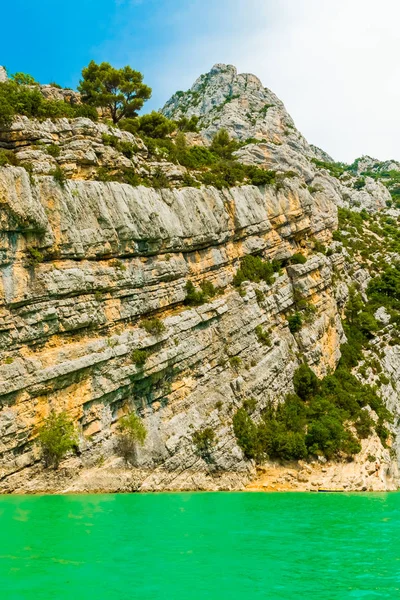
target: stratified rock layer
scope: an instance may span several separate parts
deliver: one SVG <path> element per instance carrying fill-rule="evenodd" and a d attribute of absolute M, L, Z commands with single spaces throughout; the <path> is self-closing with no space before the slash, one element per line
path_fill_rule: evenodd
<path fill-rule="evenodd" d="M 255 251 L 269 258 L 290 256 L 310 236 L 328 239 L 337 222 L 335 204 L 322 195 L 314 199 L 298 178 L 287 180 L 280 190 L 247 186 L 220 191 L 211 188 L 158 191 L 115 183 L 68 181 L 63 188 L 50 177 L 37 177 L 33 186 L 25 169 L 9 167 L 0 170 L 0 200 L 2 205 L 1 304 L 0 428 L 3 490 L 20 486 L 22 468 L 25 481 L 29 478 L 26 472 L 38 459 L 34 435 L 50 409 L 67 410 L 79 424 L 82 455 L 79 464 L 89 466 L 100 457 L 111 456 L 114 425 L 120 416 L 135 406 L 145 420 L 149 435 L 140 456 L 142 466 L 156 470 L 146 484 L 151 489 L 170 485 L 163 474 L 163 485 L 157 483 L 157 468 L 176 477 L 176 472 L 193 469 L 207 473 L 209 466 L 197 456 L 191 437 L 196 430 L 210 425 L 217 433 L 214 468 L 239 474 L 249 468 L 235 442 L 231 422 L 232 413 L 245 397 L 256 397 L 259 411 L 269 399 L 281 399 L 288 391 L 301 352 L 322 376 L 337 363 L 342 332 L 338 310 L 331 288 L 331 261 L 322 255 L 314 255 L 303 265 L 294 265 L 276 276 L 272 284 L 247 284 L 242 295 L 230 284 L 241 257 Z M 295 291 L 315 305 L 317 312 L 296 337 L 290 333 L 285 316 L 293 309 Z M 222 290 L 215 300 L 195 308 L 185 306 L 185 284 L 189 279 L 196 284 L 206 279 Z M 139 324 L 143 317 L 156 315 L 166 328 L 158 337 L 147 333 Z M 144 368 L 134 364 L 130 354 L 138 348 L 150 351 Z M 261 344 L 254 330 L 260 325 L 271 331 L 271 346 Z"/>

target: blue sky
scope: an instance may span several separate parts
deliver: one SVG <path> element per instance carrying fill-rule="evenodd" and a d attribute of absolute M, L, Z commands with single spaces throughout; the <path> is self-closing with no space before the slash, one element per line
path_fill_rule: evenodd
<path fill-rule="evenodd" d="M 144 73 L 146 82 L 153 88 L 153 98 L 148 108 L 160 107 L 176 89 L 178 83 L 189 87 L 202 70 L 209 70 L 214 63 L 222 61 L 221 52 L 216 49 L 215 60 L 208 61 L 210 45 L 227 31 L 230 37 L 238 30 L 250 29 L 255 14 L 249 10 L 252 0 L 247 5 L 239 0 L 186 0 L 69 0 L 63 3 L 52 0 L 15 0 L 2 8 L 2 22 L 12 22 L 18 13 L 18 26 L 4 28 L 0 40 L 0 64 L 4 64 L 10 73 L 21 71 L 29 73 L 42 83 L 56 81 L 64 86 L 76 87 L 82 69 L 92 58 L 97 61 L 107 60 L 116 66 L 130 65 Z M 238 19 L 238 12 L 247 15 L 246 19 Z"/>
<path fill-rule="evenodd" d="M 153 88 L 153 98 L 146 106 L 146 110 L 157 109 L 178 89 L 187 89 L 197 77 L 218 62 L 235 64 L 241 72 L 253 72 L 283 100 L 299 128 L 309 141 L 322 147 L 338 160 L 350 161 L 364 153 L 384 159 L 400 157 L 400 120 L 397 115 L 400 102 L 400 76 L 398 63 L 400 4 L 397 0 L 311 0 L 67 0 L 13 0 L 1 6 L 0 64 L 4 64 L 10 72 L 21 71 L 30 73 L 42 83 L 56 81 L 64 86 L 76 87 L 82 69 L 91 59 L 108 61 L 117 66 L 128 64 L 144 73 L 145 82 Z"/>

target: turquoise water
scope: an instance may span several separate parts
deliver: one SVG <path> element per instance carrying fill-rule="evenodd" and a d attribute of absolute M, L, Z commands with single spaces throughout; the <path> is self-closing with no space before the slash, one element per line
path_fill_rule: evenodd
<path fill-rule="evenodd" d="M 170 494 L 148 495 L 0 497 L 0 600 L 111 600 L 274 599 L 325 600 L 400 598 L 400 493 L 382 495 L 217 493 L 213 494 Z"/>

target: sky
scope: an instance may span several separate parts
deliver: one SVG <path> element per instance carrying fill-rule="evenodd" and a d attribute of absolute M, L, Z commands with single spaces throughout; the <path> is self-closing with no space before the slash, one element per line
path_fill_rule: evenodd
<path fill-rule="evenodd" d="M 146 105 L 146 111 L 160 108 L 176 90 L 187 90 L 200 74 L 209 71 L 216 62 L 234 64 L 240 72 L 253 72 L 282 99 L 299 129 L 309 141 L 321 147 L 337 160 L 350 162 L 364 153 L 380 159 L 400 159 L 400 65 L 398 50 L 400 46 L 400 1 L 396 0 L 71 0 L 64 2 L 49 0 L 14 0 L 2 6 L 2 33 L 0 37 L 0 62 L 12 73 L 18 71 L 29 73 L 42 83 L 55 81 L 64 86 L 77 87 L 82 69 L 90 60 L 107 61 L 118 68 L 127 64 L 144 73 L 144 81 L 153 88 L 153 97 Z"/>

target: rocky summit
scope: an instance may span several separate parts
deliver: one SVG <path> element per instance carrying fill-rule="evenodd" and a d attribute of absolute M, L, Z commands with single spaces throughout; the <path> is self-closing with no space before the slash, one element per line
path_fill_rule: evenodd
<path fill-rule="evenodd" d="M 160 112 L 171 121 L 196 118 L 197 131 L 171 132 L 162 142 L 87 116 L 46 118 L 18 115 L 0 129 L 1 274 L 0 335 L 0 492 L 190 490 L 195 489 L 300 489 L 397 490 L 400 404 L 400 278 L 399 273 L 400 164 L 363 157 L 346 166 L 306 141 L 279 99 L 253 75 L 239 74 L 234 66 L 217 64 L 186 92 L 176 92 Z M 76 426 L 77 442 L 55 470 L 45 468 L 39 432 L 50 413 L 65 412 Z M 137 444 L 130 464 L 115 449 L 122 419 L 134 412 L 147 430 L 143 445 Z M 50 86 L 38 86 L 41 95 L 48 100 L 80 107 L 79 93 Z M 231 156 L 218 161 L 216 136 L 228 134 Z"/>

